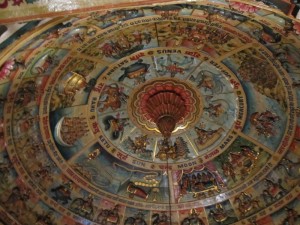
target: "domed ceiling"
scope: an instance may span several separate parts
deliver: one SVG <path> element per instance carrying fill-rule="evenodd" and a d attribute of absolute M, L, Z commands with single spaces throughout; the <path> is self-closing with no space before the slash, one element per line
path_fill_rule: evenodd
<path fill-rule="evenodd" d="M 0 112 L 0 224 L 45 225 L 132 224 L 166 225 L 174 224 L 223 225 L 227 224 L 292 225 L 300 224 L 300 151 L 299 105 L 300 101 L 300 26 L 298 22 L 263 4 L 259 7 L 236 2 L 213 1 L 204 3 L 168 5 L 115 10 L 104 13 L 95 12 L 54 19 L 26 35 L 2 55 L 0 75 L 1 107 Z M 178 119 L 168 139 L 160 131 L 171 126 L 168 119 L 158 123 L 161 114 L 171 114 Z"/>

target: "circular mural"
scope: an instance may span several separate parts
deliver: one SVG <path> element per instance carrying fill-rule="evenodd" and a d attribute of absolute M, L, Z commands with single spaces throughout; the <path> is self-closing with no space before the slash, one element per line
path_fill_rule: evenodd
<path fill-rule="evenodd" d="M 299 119 L 300 45 L 299 35 L 292 29 L 296 22 L 271 10 L 252 6 L 250 11 L 229 2 L 218 4 L 212 2 L 208 4 L 178 5 L 117 10 L 104 14 L 96 12 L 49 22 L 24 38 L 1 59 L 0 82 L 1 97 L 0 124 L 0 172 L 0 216 L 4 223 L 56 225 L 75 224 L 150 224 L 154 225 L 189 224 L 296 224 L 300 223 L 299 181 L 300 175 L 299 144 L 300 138 Z"/>

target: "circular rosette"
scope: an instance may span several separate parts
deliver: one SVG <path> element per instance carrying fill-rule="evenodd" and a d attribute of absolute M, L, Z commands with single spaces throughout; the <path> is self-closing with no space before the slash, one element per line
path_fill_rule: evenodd
<path fill-rule="evenodd" d="M 174 78 L 170 79 L 156 79 L 139 86 L 134 90 L 128 103 L 128 112 L 133 122 L 142 129 L 147 132 L 152 131 L 157 134 L 160 133 L 164 136 L 169 137 L 172 132 L 175 133 L 186 128 L 191 124 L 195 124 L 202 114 L 202 104 L 201 97 L 195 89 L 187 82 L 183 82 Z"/>

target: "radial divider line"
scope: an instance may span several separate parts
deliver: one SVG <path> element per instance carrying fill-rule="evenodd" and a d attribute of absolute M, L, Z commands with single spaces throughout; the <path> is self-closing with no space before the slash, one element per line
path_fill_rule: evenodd
<path fill-rule="evenodd" d="M 222 61 L 230 56 L 235 54 L 243 50 L 247 49 L 254 46 L 252 45 L 255 43 L 247 43 L 249 44 L 241 45 L 243 46 L 237 48 L 234 50 L 224 54 L 214 60 L 217 61 L 222 62 Z"/>
<path fill-rule="evenodd" d="M 207 61 L 208 60 L 204 60 L 202 61 L 196 66 L 195 66 L 194 70 L 190 72 L 190 74 L 185 78 L 187 79 L 183 79 L 186 81 L 189 80 L 191 76 L 192 76 L 196 69 L 200 67 L 203 63 Z"/>
<path fill-rule="evenodd" d="M 87 151 L 87 149 L 91 147 L 93 144 L 97 144 L 98 142 L 97 143 L 98 138 L 96 136 L 94 139 L 89 142 L 88 143 L 84 148 L 82 148 L 77 152 L 68 160 L 66 161 L 68 164 L 74 162 L 83 152 Z M 94 150 L 96 150 L 95 148 Z"/>
<path fill-rule="evenodd" d="M 272 156 L 275 155 L 276 152 L 271 150 L 266 146 L 262 144 L 254 139 L 246 135 L 240 131 L 234 130 L 238 135 L 239 136 L 247 140 L 261 148 Z"/>
<path fill-rule="evenodd" d="M 206 118 L 204 118 L 204 120 L 209 122 L 213 124 L 223 128 L 223 124 L 221 122 L 213 121 L 210 120 Z"/>
<path fill-rule="evenodd" d="M 157 69 L 157 64 L 155 60 L 155 56 L 152 56 L 151 59 L 154 66 L 154 73 L 156 77 L 160 77 L 162 76 L 158 74 Z"/>
<path fill-rule="evenodd" d="M 172 223 L 172 205 L 171 192 L 172 194 L 171 189 L 172 185 L 170 184 L 173 184 L 172 179 L 172 173 L 173 172 L 169 171 L 169 160 L 167 157 L 167 169 L 166 173 L 167 171 L 168 181 L 168 198 L 169 214 L 169 220 L 171 225 Z"/>
<path fill-rule="evenodd" d="M 108 79 L 106 80 L 112 81 L 114 83 L 118 83 L 127 88 L 131 90 L 132 89 L 134 89 L 134 87 L 132 87 L 123 82 L 120 82 L 111 78 L 112 77 L 108 77 Z"/>
<path fill-rule="evenodd" d="M 111 63 L 102 59 L 96 58 L 88 55 L 82 52 L 78 52 L 76 49 L 69 52 L 71 53 L 68 55 L 72 55 L 72 57 L 79 57 L 83 59 L 87 59 L 97 63 L 99 63 L 103 64 L 103 65 L 108 67 Z"/>
<path fill-rule="evenodd" d="M 111 115 L 116 113 L 120 113 L 125 111 L 126 113 L 126 109 L 122 108 L 121 108 L 117 110 L 115 110 L 112 112 L 113 111 L 103 112 L 98 112 L 96 113 L 101 113 L 101 119 L 107 115 Z"/>
<path fill-rule="evenodd" d="M 135 126 L 133 129 L 132 127 L 132 131 L 131 129 L 129 133 L 128 131 L 128 135 L 122 137 L 120 141 L 119 142 L 120 145 L 125 139 L 126 141 L 126 139 L 136 128 Z"/>
<path fill-rule="evenodd" d="M 159 32 L 158 26 L 159 22 L 156 22 L 154 23 L 156 35 L 157 44 L 156 48 L 162 45 L 160 45 L 159 37 L 162 37 L 158 35 L 160 34 L 159 33 L 158 30 Z"/>
<path fill-rule="evenodd" d="M 192 148 L 194 151 L 197 157 L 198 155 L 199 157 L 198 151 L 195 146 L 194 146 L 192 142 L 187 135 L 186 133 L 185 136 L 192 147 Z"/>
<path fill-rule="evenodd" d="M 155 159 L 155 157 L 157 149 L 158 140 L 156 137 L 155 142 L 153 153 L 152 156 L 152 161 L 156 160 Z"/>

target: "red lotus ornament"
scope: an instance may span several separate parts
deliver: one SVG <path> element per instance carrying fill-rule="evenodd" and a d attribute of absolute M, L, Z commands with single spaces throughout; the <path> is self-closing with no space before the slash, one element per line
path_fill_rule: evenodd
<path fill-rule="evenodd" d="M 161 79 L 163 78 L 146 83 L 138 87 L 131 97 L 129 102 L 129 112 L 132 116 L 133 121 L 150 131 L 156 130 L 156 131 L 161 133 L 164 138 L 169 138 L 174 131 L 175 133 L 178 129 L 182 129 L 188 125 L 195 122 L 199 115 L 201 115 L 202 110 L 200 96 L 197 95 L 197 90 L 194 90 L 190 85 L 175 78 L 169 79 Z"/>

